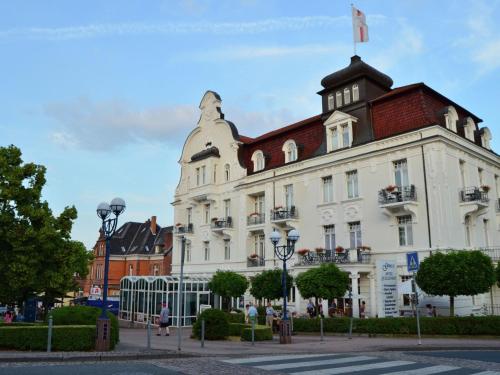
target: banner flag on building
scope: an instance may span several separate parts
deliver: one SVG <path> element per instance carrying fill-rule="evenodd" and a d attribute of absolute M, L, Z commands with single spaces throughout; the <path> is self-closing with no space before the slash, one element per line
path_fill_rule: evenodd
<path fill-rule="evenodd" d="M 352 15 L 353 33 L 354 43 L 361 43 L 368 42 L 368 27 L 366 23 L 366 18 L 364 13 L 353 6 L 352 7 Z"/>

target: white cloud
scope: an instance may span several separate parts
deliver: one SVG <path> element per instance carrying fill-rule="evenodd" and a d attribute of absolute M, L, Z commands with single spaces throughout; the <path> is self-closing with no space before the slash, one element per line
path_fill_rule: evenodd
<path fill-rule="evenodd" d="M 286 17 L 244 22 L 214 22 L 180 23 L 149 24 L 141 23 L 97 24 L 63 27 L 41 27 L 19 28 L 0 30 L 0 40 L 16 38 L 26 39 L 59 40 L 81 39 L 114 36 L 151 34 L 160 35 L 183 34 L 224 34 L 228 35 L 241 34 L 254 34 L 278 31 L 294 31 L 315 28 L 332 28 L 347 25 L 350 21 L 350 17 L 346 16 L 333 17 L 327 16 L 305 16 L 303 17 Z"/>

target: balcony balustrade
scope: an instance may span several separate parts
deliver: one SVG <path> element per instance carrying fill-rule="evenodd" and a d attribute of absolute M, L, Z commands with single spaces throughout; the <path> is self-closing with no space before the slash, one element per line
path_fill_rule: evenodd
<path fill-rule="evenodd" d="M 212 230 L 217 231 L 221 231 L 225 229 L 228 229 L 233 227 L 233 222 L 232 217 L 228 216 L 228 217 L 220 219 L 216 219 L 212 220 L 211 226 Z"/>
<path fill-rule="evenodd" d="M 247 217 L 247 225 L 249 226 L 263 224 L 265 223 L 265 214 L 263 213 L 253 213 Z"/>
<path fill-rule="evenodd" d="M 297 219 L 298 215 L 297 210 L 295 206 L 291 206 L 290 208 L 282 208 L 278 207 L 272 210 L 271 211 L 271 221 L 274 222 L 284 221 Z"/>
<path fill-rule="evenodd" d="M 193 232 L 193 225 L 194 224 L 190 223 L 186 225 L 179 225 L 175 226 L 175 228 L 174 233 L 178 235 L 187 234 L 192 234 Z"/>
<path fill-rule="evenodd" d="M 414 184 L 409 186 L 394 186 L 390 188 L 384 188 L 379 191 L 379 197 L 378 201 L 381 206 L 397 204 L 397 203 L 416 202 L 417 198 L 416 188 Z"/>
<path fill-rule="evenodd" d="M 319 264 L 325 263 L 348 264 L 371 264 L 371 255 L 366 251 L 359 249 L 354 249 L 346 249 L 342 252 L 337 252 L 334 250 L 325 250 L 319 253 L 314 251 L 311 251 L 303 255 L 299 255 L 298 262 L 294 265 L 299 266 L 303 266 Z M 356 255 L 351 257 L 351 253 Z"/>
<path fill-rule="evenodd" d="M 459 196 L 460 202 L 465 203 L 470 202 L 477 203 L 488 204 L 489 200 L 488 196 L 488 192 L 480 189 L 479 187 L 468 187 L 461 190 L 460 189 Z"/>
<path fill-rule="evenodd" d="M 254 257 L 248 257 L 247 260 L 247 267 L 261 267 L 265 266 L 265 258 L 263 257 L 258 256 Z"/>

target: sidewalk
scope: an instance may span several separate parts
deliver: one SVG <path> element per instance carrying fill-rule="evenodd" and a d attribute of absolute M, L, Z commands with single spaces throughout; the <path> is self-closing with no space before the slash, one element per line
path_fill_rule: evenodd
<path fill-rule="evenodd" d="M 200 341 L 188 338 L 192 332 L 190 328 L 183 329 L 181 345 L 181 351 L 177 351 L 177 334 L 175 329 L 171 329 L 171 335 L 158 337 L 155 330 L 152 331 L 151 344 L 151 350 L 147 350 L 147 331 L 143 329 L 120 328 L 120 342 L 114 352 L 55 352 L 51 353 L 41 352 L 0 351 L 0 362 L 39 362 L 96 361 L 171 358 L 194 356 L 218 356 L 225 357 L 253 355 L 328 353 L 356 352 L 399 351 L 438 350 L 500 350 L 500 339 L 486 338 L 422 338 L 422 345 L 417 345 L 417 337 L 379 337 L 355 336 L 350 340 L 345 336 L 325 336 L 322 343 L 319 336 L 306 334 L 293 336 L 291 345 L 280 345 L 277 335 L 273 341 L 256 342 L 253 347 L 250 342 L 232 341 L 205 341 L 205 347 L 201 348 Z"/>

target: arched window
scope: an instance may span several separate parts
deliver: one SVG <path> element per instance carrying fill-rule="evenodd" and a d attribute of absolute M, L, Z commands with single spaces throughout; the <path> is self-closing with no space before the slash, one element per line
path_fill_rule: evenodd
<path fill-rule="evenodd" d="M 338 108 L 342 106 L 342 94 L 339 90 L 337 93 L 336 91 L 336 107 Z"/>
<path fill-rule="evenodd" d="M 445 114 L 445 120 L 446 128 L 452 131 L 457 132 L 457 128 L 458 114 L 453 106 L 448 106 L 447 111 Z"/>
<path fill-rule="evenodd" d="M 346 105 L 350 103 L 350 92 L 348 88 L 345 88 L 344 91 L 344 104 Z"/>
<path fill-rule="evenodd" d="M 285 154 L 285 163 L 296 161 L 298 156 L 297 147 L 294 140 L 288 140 L 284 145 L 282 150 Z"/>
<path fill-rule="evenodd" d="M 255 172 L 263 170 L 265 167 L 265 160 L 263 152 L 260 150 L 258 150 L 254 152 L 251 159 L 253 163 L 254 168 L 253 171 Z"/>
<path fill-rule="evenodd" d="M 227 183 L 230 179 L 230 166 L 229 164 L 225 164 L 224 171 L 225 180 Z"/>
<path fill-rule="evenodd" d="M 328 110 L 333 110 L 334 108 L 334 94 L 329 94 L 328 97 Z"/>
<path fill-rule="evenodd" d="M 483 147 L 487 149 L 491 149 L 490 144 L 492 137 L 491 133 L 489 129 L 490 128 L 484 127 L 480 130 L 481 138 L 481 143 Z"/>
<path fill-rule="evenodd" d="M 352 96 L 353 102 L 355 102 L 359 100 L 359 88 L 357 84 L 354 84 L 352 87 Z"/>
<path fill-rule="evenodd" d="M 475 124 L 471 117 L 467 117 L 466 122 L 464 125 L 464 132 L 465 138 L 470 139 L 468 140 L 474 141 L 474 138 Z"/>

